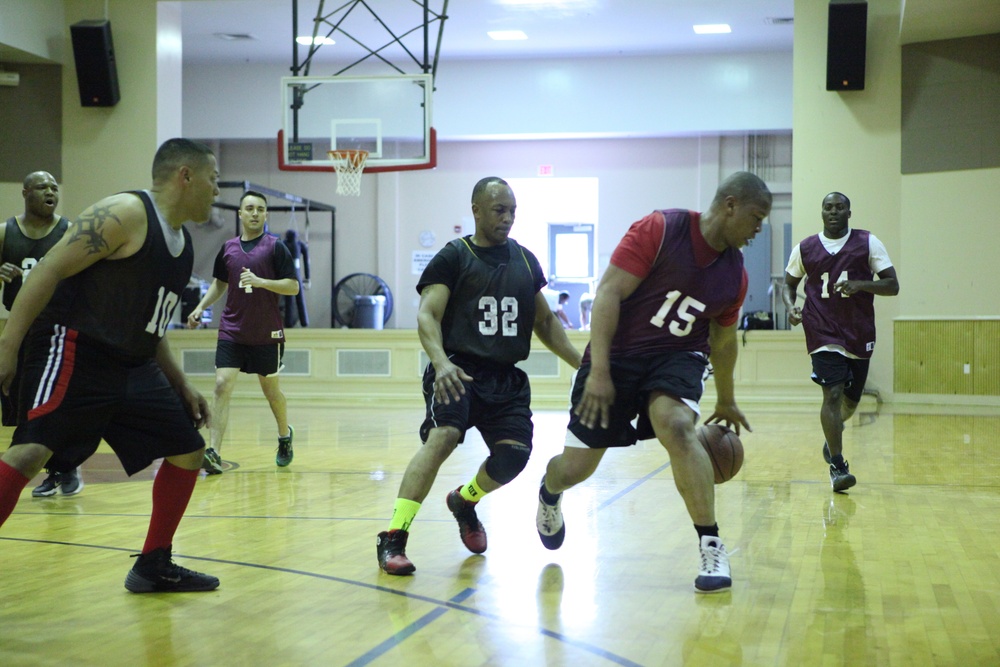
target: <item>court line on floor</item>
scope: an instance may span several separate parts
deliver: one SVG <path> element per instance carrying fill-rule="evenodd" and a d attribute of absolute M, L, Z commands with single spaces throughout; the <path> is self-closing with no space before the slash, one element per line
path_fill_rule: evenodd
<path fill-rule="evenodd" d="M 668 462 L 639 479 L 598 505 L 595 511 L 599 511 L 612 504 L 654 477 L 658 475 L 669 467 L 672 463 Z"/>
<path fill-rule="evenodd" d="M 186 554 L 172 554 L 178 558 L 253 568 L 275 572 L 304 576 L 359 587 L 421 601 L 439 606 L 349 664 L 355 667 L 362 667 L 425 627 L 451 609 L 472 614 L 491 621 L 506 622 L 502 616 L 461 604 L 466 599 L 475 593 L 475 589 L 467 588 L 449 600 L 440 600 L 429 596 L 414 594 L 375 584 L 296 569 Z M 643 667 L 639 664 L 601 648 L 536 625 L 538 633 L 579 649 L 623 667 Z M 45 544 L 134 553 L 136 549 L 50 540 L 0 536 L 0 541 Z"/>

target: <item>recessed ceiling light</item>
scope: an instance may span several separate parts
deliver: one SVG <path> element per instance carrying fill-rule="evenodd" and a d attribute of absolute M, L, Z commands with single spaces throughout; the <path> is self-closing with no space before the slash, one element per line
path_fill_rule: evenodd
<path fill-rule="evenodd" d="M 215 36 L 221 39 L 229 41 L 235 41 L 256 40 L 257 38 L 251 34 L 241 33 L 215 33 Z"/>
<path fill-rule="evenodd" d="M 332 45 L 336 43 L 332 38 L 324 36 L 318 36 L 314 38 L 310 36 L 297 36 L 295 40 L 298 44 L 305 45 L 309 45 L 313 44 L 318 45 Z"/>
<path fill-rule="evenodd" d="M 489 31 L 487 34 L 494 40 L 500 41 L 523 40 L 527 40 L 527 36 L 522 30 L 501 30 L 499 31 Z"/>
<path fill-rule="evenodd" d="M 731 27 L 727 24 L 705 24 L 701 25 L 694 25 L 693 27 L 695 34 L 720 34 L 731 33 Z"/>

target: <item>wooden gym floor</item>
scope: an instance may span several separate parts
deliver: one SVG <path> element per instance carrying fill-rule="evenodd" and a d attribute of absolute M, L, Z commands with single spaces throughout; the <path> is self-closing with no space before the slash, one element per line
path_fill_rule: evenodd
<path fill-rule="evenodd" d="M 717 487 L 717 512 L 735 576 L 732 593 L 704 596 L 692 592 L 698 565 L 696 536 L 673 484 L 668 458 L 655 441 L 609 453 L 593 479 L 568 492 L 563 504 L 569 530 L 562 550 L 548 553 L 539 543 L 534 526 L 537 486 L 547 459 L 561 449 L 566 418 L 562 411 L 536 414 L 535 454 L 521 477 L 480 503 L 490 549 L 479 557 L 465 551 L 443 497 L 468 479 L 487 451 L 475 431 L 445 465 L 412 530 L 408 554 L 418 567 L 414 577 L 385 576 L 376 565 L 375 534 L 386 529 L 402 472 L 416 446 L 421 411 L 289 406 L 296 431 L 295 460 L 286 470 L 274 467 L 274 422 L 263 398 L 234 407 L 223 457 L 233 469 L 199 482 L 173 548 L 180 564 L 220 576 L 221 588 L 213 593 L 133 595 L 123 589 L 124 578 L 146 534 L 153 469 L 127 480 L 106 446 L 84 466 L 85 489 L 79 496 L 32 499 L 33 480 L 0 535 L 0 665 L 329 665 L 594 666 L 617 665 L 1000 665 L 1000 417 L 992 414 L 860 414 L 845 432 L 846 455 L 860 483 L 848 494 L 832 494 L 821 454 L 817 391 L 816 413 L 748 413 L 755 433 L 744 435 L 747 462 L 735 480 Z"/>

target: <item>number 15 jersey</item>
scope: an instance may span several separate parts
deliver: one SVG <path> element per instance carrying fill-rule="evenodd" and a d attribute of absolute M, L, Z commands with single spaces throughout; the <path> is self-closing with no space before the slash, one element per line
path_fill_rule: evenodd
<path fill-rule="evenodd" d="M 720 253 L 711 248 L 700 233 L 700 213 L 679 209 L 654 212 L 633 224 L 610 257 L 613 265 L 643 279 L 637 289 L 622 302 L 618 326 L 611 346 L 611 357 L 640 356 L 666 351 L 694 351 L 709 354 L 709 325 L 713 319 L 723 326 L 732 326 L 737 320 L 748 283 L 742 254 L 738 249 L 728 248 Z M 584 361 L 589 360 L 589 346 Z"/>

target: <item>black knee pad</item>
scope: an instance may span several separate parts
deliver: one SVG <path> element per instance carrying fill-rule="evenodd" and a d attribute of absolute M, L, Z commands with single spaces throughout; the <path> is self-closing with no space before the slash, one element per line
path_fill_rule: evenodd
<path fill-rule="evenodd" d="M 513 480 L 526 467 L 531 451 L 531 445 L 526 445 L 505 443 L 495 445 L 491 454 L 487 459 L 485 469 L 490 478 L 501 484 L 506 484 Z"/>

